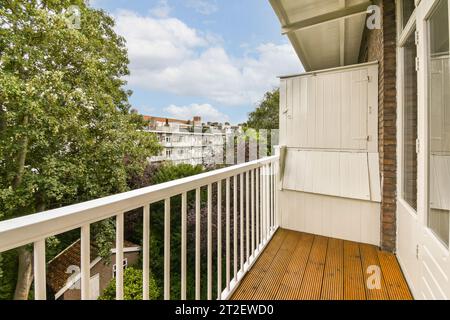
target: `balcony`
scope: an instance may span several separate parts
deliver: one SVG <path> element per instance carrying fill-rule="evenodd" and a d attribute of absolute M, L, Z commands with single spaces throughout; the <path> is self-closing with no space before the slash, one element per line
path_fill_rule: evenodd
<path fill-rule="evenodd" d="M 399 265 L 394 255 L 380 250 L 374 246 L 336 239 L 279 229 L 256 263 L 244 278 L 232 297 L 233 300 L 410 300 L 412 297 Z M 365 271 L 371 266 L 380 267 L 381 275 L 379 287 L 371 287 L 367 285 L 370 275 Z"/>
<path fill-rule="evenodd" d="M 278 198 L 279 177 L 278 170 L 279 156 L 273 156 L 262 159 L 178 180 L 125 193 L 36 214 L 0 222 L 0 253 L 32 243 L 34 248 L 34 297 L 38 300 L 46 299 L 47 271 L 45 239 L 64 232 L 81 228 L 80 259 L 81 299 L 90 300 L 91 240 L 90 227 L 93 223 L 114 217 L 116 222 L 115 266 L 123 265 L 126 240 L 124 236 L 124 217 L 130 210 L 143 208 L 142 252 L 143 300 L 149 299 L 150 262 L 153 257 L 150 251 L 150 220 L 151 204 L 164 201 L 164 299 L 309 299 L 410 299 L 411 295 L 394 256 L 380 251 L 373 246 L 289 231 L 279 228 L 280 220 Z M 171 198 L 181 196 L 181 250 L 180 254 L 181 286 L 180 296 L 172 296 L 171 291 L 172 277 L 171 220 Z M 187 193 L 195 190 L 195 242 L 188 246 L 195 246 L 195 260 L 188 259 Z M 379 267 L 382 271 L 381 288 L 368 289 L 366 284 L 370 275 L 365 270 L 371 266 Z M 124 268 L 115 268 L 116 300 L 124 299 Z M 201 221 L 201 190 L 206 190 L 207 195 L 206 208 L 207 212 L 206 221 Z M 188 288 L 187 269 L 195 271 L 195 288 Z M 195 297 L 187 296 L 188 289 L 195 292 Z M 217 202 L 213 203 L 213 190 L 216 191 Z"/>

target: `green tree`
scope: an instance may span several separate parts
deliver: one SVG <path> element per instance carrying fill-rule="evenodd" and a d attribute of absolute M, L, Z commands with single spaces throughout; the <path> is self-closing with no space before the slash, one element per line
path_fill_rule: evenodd
<path fill-rule="evenodd" d="M 271 130 L 272 129 L 279 129 L 279 88 L 272 91 L 266 92 L 263 99 L 259 104 L 255 111 L 254 111 L 249 114 L 249 118 L 245 126 L 256 130 L 263 129 Z"/>
<path fill-rule="evenodd" d="M 3 0 L 0 9 L 0 218 L 4 220 L 53 208 L 121 192 L 127 190 L 127 175 L 143 171 L 147 157 L 157 153 L 160 147 L 155 136 L 139 131 L 144 123 L 142 117 L 131 113 L 128 98 L 131 92 L 125 90 L 123 77 L 129 74 L 125 40 L 113 31 L 114 21 L 105 12 L 87 7 L 84 0 Z M 18 250 L 18 270 L 14 298 L 27 299 L 32 281 L 32 254 L 29 247 L 23 247 Z M 81 17 L 80 29 L 74 29 L 68 23 L 66 9 L 72 5 L 78 6 Z"/>
<path fill-rule="evenodd" d="M 124 269 L 124 288 L 124 300 L 143 300 L 143 271 L 132 267 Z M 98 299 L 101 300 L 115 300 L 116 296 L 116 282 L 115 278 L 110 281 L 108 285 L 105 289 L 102 294 Z M 153 277 L 150 277 L 149 284 L 149 298 L 153 300 L 157 299 L 159 295 L 159 290 Z"/>

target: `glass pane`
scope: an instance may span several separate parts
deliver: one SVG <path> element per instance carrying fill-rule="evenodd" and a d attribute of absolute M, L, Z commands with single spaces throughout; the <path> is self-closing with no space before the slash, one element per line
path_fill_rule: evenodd
<path fill-rule="evenodd" d="M 432 14 L 428 22 L 430 39 L 429 46 L 429 70 L 429 116 L 430 120 L 429 129 L 430 144 L 429 153 L 429 206 L 428 225 L 434 232 L 445 244 L 449 245 L 449 223 L 450 201 L 450 81 L 449 46 L 449 21 L 448 0 L 441 0 Z"/>
<path fill-rule="evenodd" d="M 414 11 L 415 7 L 415 0 L 404 0 L 403 2 L 402 19 L 403 23 L 403 27 L 405 27 L 410 17 Z"/>
<path fill-rule="evenodd" d="M 403 90 L 404 94 L 403 101 L 403 154 L 403 198 L 411 207 L 417 210 L 417 155 L 416 151 L 417 129 L 417 76 L 415 60 L 417 55 L 417 50 L 415 42 L 415 34 L 413 31 L 405 44 L 404 51 L 404 86 Z"/>

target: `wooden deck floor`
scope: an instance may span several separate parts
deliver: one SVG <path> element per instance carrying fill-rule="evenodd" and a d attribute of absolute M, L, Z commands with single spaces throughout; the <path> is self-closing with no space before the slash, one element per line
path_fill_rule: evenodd
<path fill-rule="evenodd" d="M 279 229 L 251 269 L 244 278 L 232 297 L 233 300 L 365 300 L 408 300 L 412 297 L 395 255 L 381 251 L 374 246 Z M 381 277 L 378 277 L 381 287 L 369 289 L 367 285 L 368 279 L 373 274 L 372 266 L 381 271 Z"/>

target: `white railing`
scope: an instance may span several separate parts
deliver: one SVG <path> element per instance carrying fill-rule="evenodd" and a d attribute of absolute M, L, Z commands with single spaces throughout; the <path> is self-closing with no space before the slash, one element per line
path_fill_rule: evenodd
<path fill-rule="evenodd" d="M 207 298 L 212 299 L 213 281 L 216 281 L 217 296 L 220 300 L 229 298 L 271 238 L 278 226 L 277 195 L 278 155 L 262 159 L 169 182 L 95 200 L 0 222 L 0 253 L 29 244 L 34 244 L 34 281 L 35 299 L 40 300 L 46 299 L 46 273 L 45 242 L 46 238 L 76 229 L 81 228 L 81 298 L 85 300 L 89 299 L 90 261 L 90 224 L 113 217 L 116 217 L 116 266 L 122 266 L 124 251 L 124 215 L 131 210 L 143 208 L 143 300 L 149 300 L 150 262 L 150 205 L 164 200 L 164 299 L 186 299 L 187 283 L 187 192 L 195 190 L 195 299 L 201 299 L 201 214 L 200 188 L 207 186 Z M 170 264 L 171 260 L 170 231 L 170 198 L 180 195 L 182 199 L 181 214 L 181 297 L 170 297 Z M 213 184 L 217 185 L 217 221 L 216 226 L 217 243 L 213 243 L 212 190 Z M 116 300 L 123 300 L 123 268 L 116 267 Z M 213 279 L 213 246 L 217 246 L 217 279 Z M 222 227 L 222 193 L 225 193 L 225 231 Z M 230 229 L 231 202 L 233 205 L 233 234 Z M 222 262 L 225 257 L 225 278 L 223 275 Z M 238 184 L 239 186 L 239 219 L 237 215 L 238 210 Z M 225 239 L 225 252 L 223 252 L 222 243 Z M 222 278 L 226 279 L 226 283 L 222 286 Z M 231 238 L 233 238 L 233 248 L 231 249 Z M 237 227 L 238 219 L 240 224 L 239 231 Z M 225 191 L 222 185 L 225 180 Z M 234 186 L 231 191 L 231 180 Z M 230 268 L 232 260 L 234 268 Z"/>

